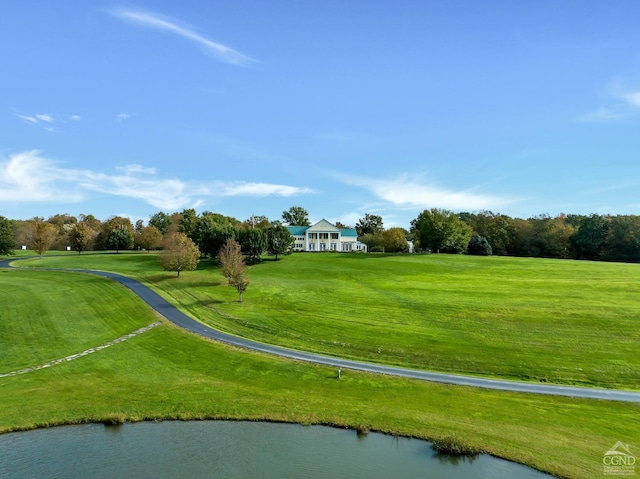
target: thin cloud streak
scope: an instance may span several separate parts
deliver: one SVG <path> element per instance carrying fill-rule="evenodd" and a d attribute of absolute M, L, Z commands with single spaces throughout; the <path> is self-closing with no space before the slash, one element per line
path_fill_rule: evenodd
<path fill-rule="evenodd" d="M 516 198 L 502 197 L 491 195 L 478 194 L 469 190 L 457 191 L 450 190 L 431 184 L 421 183 L 418 179 L 401 176 L 395 179 L 386 180 L 340 175 L 336 175 L 338 179 L 349 185 L 361 187 L 368 190 L 380 199 L 397 207 L 440 208 L 458 211 L 466 211 L 489 210 L 520 201 Z"/>
<path fill-rule="evenodd" d="M 56 163 L 42 156 L 40 151 L 32 150 L 11 155 L 7 161 L 0 160 L 0 201 L 13 202 L 17 201 L 71 203 L 83 201 L 94 192 L 137 199 L 160 209 L 173 211 L 187 207 L 196 207 L 209 198 L 218 198 L 242 196 L 249 197 L 281 196 L 286 197 L 314 193 L 310 188 L 275 184 L 243 182 L 188 182 L 175 178 L 164 179 L 156 177 L 156 169 L 134 164 L 116 168 L 117 174 L 112 174 L 80 169 L 67 169 L 58 167 Z"/>
<path fill-rule="evenodd" d="M 166 16 L 143 11 L 124 9 L 115 9 L 110 13 L 117 18 L 135 23 L 135 24 L 168 32 L 173 33 L 196 43 L 203 47 L 221 61 L 234 65 L 240 66 L 244 66 L 257 61 L 223 44 L 215 42 L 199 34 L 190 26 Z"/>

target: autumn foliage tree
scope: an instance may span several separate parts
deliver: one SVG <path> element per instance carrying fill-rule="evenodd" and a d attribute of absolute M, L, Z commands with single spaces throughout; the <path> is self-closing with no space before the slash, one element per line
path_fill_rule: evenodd
<path fill-rule="evenodd" d="M 148 251 L 153 250 L 157 250 L 162 246 L 163 236 L 161 232 L 154 226 L 149 225 L 151 226 L 143 227 L 139 233 L 135 234 L 134 239 L 134 247 L 140 248 Z"/>
<path fill-rule="evenodd" d="M 232 278 L 236 277 L 244 272 L 245 267 L 244 258 L 242 254 L 240 244 L 232 238 L 229 238 L 220 250 L 218 256 L 219 261 L 222 274 L 228 279 L 228 284 L 232 285 Z"/>
<path fill-rule="evenodd" d="M 81 252 L 86 250 L 94 235 L 93 231 L 85 222 L 81 222 L 74 225 L 69 233 L 68 237 L 71 247 L 80 254 Z"/>
<path fill-rule="evenodd" d="M 56 237 L 58 232 L 55 226 L 50 223 L 44 221 L 40 218 L 34 218 L 31 222 L 31 240 L 33 248 L 38 255 L 41 256 L 48 250 Z"/>
<path fill-rule="evenodd" d="M 239 295 L 239 302 L 243 301 L 242 295 L 249 285 L 249 282 L 245 274 L 245 261 L 242 253 L 240 244 L 230 237 L 220 250 L 218 256 L 222 273 L 228 280 L 228 284 L 235 287 Z"/>
<path fill-rule="evenodd" d="M 384 231 L 381 234 L 381 244 L 385 252 L 401 252 L 408 251 L 408 243 L 406 237 L 406 233 L 404 229 L 399 227 L 395 227 Z"/>
<path fill-rule="evenodd" d="M 166 235 L 163 240 L 163 250 L 159 257 L 160 262 L 164 270 L 169 271 L 176 271 L 179 278 L 180 272 L 186 270 L 194 270 L 197 266 L 200 256 L 200 251 L 195 243 L 183 233 L 173 232 Z"/>

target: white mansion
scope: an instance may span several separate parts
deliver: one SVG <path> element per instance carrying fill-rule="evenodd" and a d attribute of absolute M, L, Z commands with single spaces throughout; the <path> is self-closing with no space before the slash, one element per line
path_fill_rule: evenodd
<path fill-rule="evenodd" d="M 358 241 L 356 229 L 350 228 L 339 228 L 324 219 L 311 226 L 286 226 L 294 239 L 294 251 L 331 251 L 344 252 L 359 251 L 366 252 L 367 248 L 365 244 Z"/>

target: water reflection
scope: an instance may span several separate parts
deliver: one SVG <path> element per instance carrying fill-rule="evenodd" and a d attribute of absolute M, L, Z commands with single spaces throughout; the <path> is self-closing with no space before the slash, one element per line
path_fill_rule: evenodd
<path fill-rule="evenodd" d="M 551 477 L 525 467 L 485 455 L 463 458 L 434 453 L 429 442 L 386 435 L 325 427 L 267 423 L 214 421 L 188 422 L 167 421 L 158 423 L 140 423 L 117 426 L 88 425 L 63 427 L 0 435 L 0 477 L 14 479 L 41 477 L 71 479 L 75 478 L 92 479 L 130 477 L 159 479 L 180 477 L 199 478 L 311 478 L 315 479 L 368 478 L 403 478 L 430 477 L 460 479 L 522 479 L 526 478 L 537 479 Z"/>

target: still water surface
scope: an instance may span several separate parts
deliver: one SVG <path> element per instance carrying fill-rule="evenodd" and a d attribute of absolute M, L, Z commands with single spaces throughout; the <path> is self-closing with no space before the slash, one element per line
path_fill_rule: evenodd
<path fill-rule="evenodd" d="M 107 427 L 96 424 L 60 427 L 0 435 L 0 477 L 4 479 L 41 478 L 89 479 L 108 478 L 227 478 L 231 479 L 262 478 L 266 479 L 301 478 L 327 479 L 358 478 L 539 479 L 552 477 L 519 465 L 485 455 L 465 460 L 440 456 L 433 452 L 428 442 L 371 433 L 360 437 L 355 431 L 324 427 L 252 422 L 202 421 L 188 422 L 166 421 L 157 423 L 138 423 Z"/>

